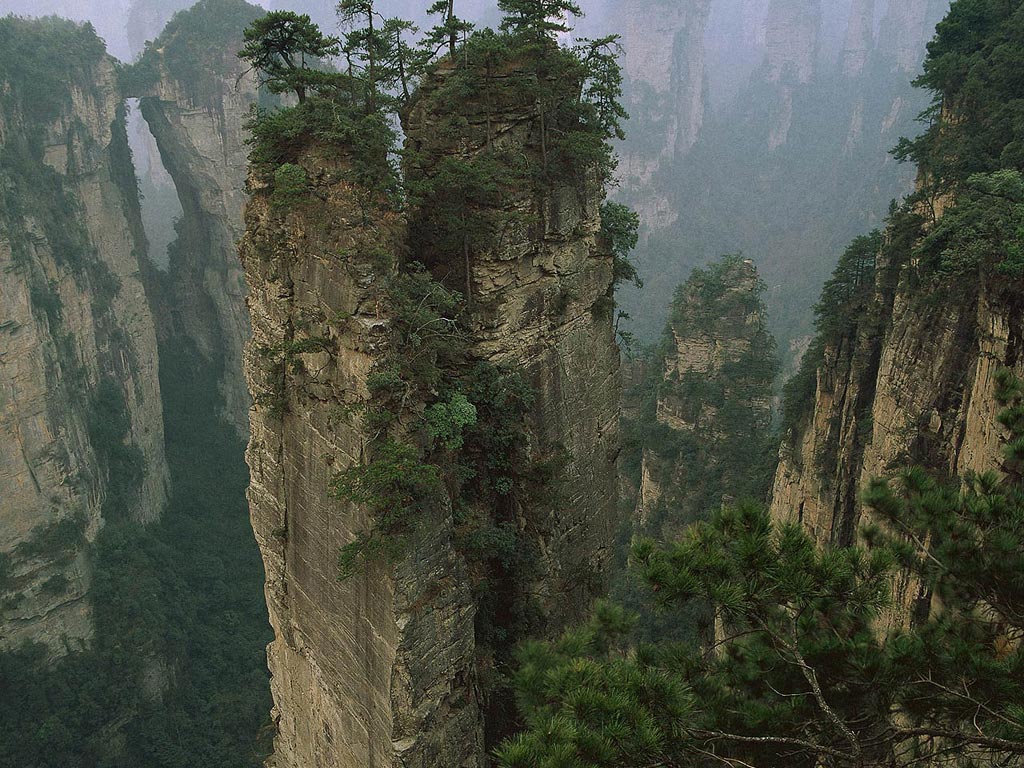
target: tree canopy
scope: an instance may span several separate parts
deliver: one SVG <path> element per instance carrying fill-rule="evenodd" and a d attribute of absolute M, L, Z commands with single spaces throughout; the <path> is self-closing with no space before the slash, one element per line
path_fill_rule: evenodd
<path fill-rule="evenodd" d="M 340 53 L 341 48 L 339 39 L 323 35 L 318 26 L 313 23 L 308 15 L 285 11 L 271 11 L 251 23 L 244 31 L 245 44 L 238 55 L 250 63 L 259 73 L 262 84 L 275 94 L 294 92 L 300 103 L 304 102 L 310 90 L 324 84 L 326 74 L 313 67 L 321 60 Z"/>

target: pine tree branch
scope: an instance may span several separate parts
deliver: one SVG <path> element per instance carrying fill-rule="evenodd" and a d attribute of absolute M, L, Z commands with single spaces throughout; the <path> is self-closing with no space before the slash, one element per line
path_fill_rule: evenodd
<path fill-rule="evenodd" d="M 855 758 L 849 753 L 809 741 L 797 738 L 768 736 L 747 736 L 719 731 L 705 730 L 691 730 L 693 735 L 710 740 L 726 740 L 741 743 L 766 744 L 775 744 L 799 747 L 805 750 L 810 750 L 817 754 L 826 755 L 847 761 Z"/>
<path fill-rule="evenodd" d="M 894 728 L 894 733 L 898 738 L 905 739 L 918 737 L 922 736 L 955 740 L 961 743 L 987 747 L 998 750 L 1018 754 L 1024 754 L 1024 742 L 996 737 L 986 736 L 982 734 L 970 734 L 959 731 L 940 728 L 919 727 L 906 729 Z"/>

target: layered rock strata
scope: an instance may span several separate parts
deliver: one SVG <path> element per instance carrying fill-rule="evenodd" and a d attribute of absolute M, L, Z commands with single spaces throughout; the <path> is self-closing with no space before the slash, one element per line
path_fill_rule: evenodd
<path fill-rule="evenodd" d="M 242 212 L 244 207 L 248 132 L 245 127 L 259 95 L 255 73 L 235 54 L 242 46 L 241 31 L 250 20 L 260 15 L 261 10 L 240 0 L 208 0 L 177 15 L 160 37 L 150 45 L 136 69 L 141 73 L 132 94 L 140 97 L 140 108 L 158 147 L 161 160 L 173 180 L 184 214 L 177 226 L 178 240 L 170 249 L 169 275 L 181 304 L 164 309 L 168 321 L 193 342 L 212 367 L 218 370 L 226 417 L 242 437 L 247 436 L 250 399 L 241 372 L 244 345 L 250 334 L 249 319 L 245 306 L 245 278 L 235 247 L 243 232 Z"/>
<path fill-rule="evenodd" d="M 366 464 L 373 452 L 373 431 L 354 415 L 370 397 L 367 377 L 388 352 L 392 313 L 388 279 L 415 259 L 424 262 L 442 282 L 466 295 L 468 357 L 520 373 L 534 392 L 524 428 L 533 461 L 559 460 L 558 505 L 524 499 L 515 506 L 514 525 L 538 555 L 531 569 L 507 577 L 535 601 L 537 631 L 549 633 L 580 616 L 604 584 L 614 529 L 618 408 L 618 352 L 612 332 L 612 256 L 598 236 L 600 191 L 595 180 L 537 182 L 509 192 L 504 203 L 518 213 L 495 247 L 454 258 L 458 271 L 433 259 L 437 253 L 387 207 L 366 208 L 366 195 L 349 180 L 349 158 L 335 146 L 325 152 L 311 147 L 298 161 L 309 181 L 309 201 L 288 213 L 275 210 L 264 187 L 254 181 L 241 251 L 249 284 L 253 334 L 244 362 L 255 404 L 249 450 L 251 513 L 267 572 L 267 599 L 276 636 L 269 653 L 278 732 L 272 764 L 282 767 L 483 766 L 495 734 L 487 713 L 497 705 L 487 678 L 497 651 L 478 642 L 479 584 L 458 544 L 450 494 L 409 540 L 397 562 L 377 560 L 339 582 L 338 552 L 374 523 L 366 508 L 337 499 L 331 483 L 344 469 Z M 485 148 L 487 132 L 532 157 L 539 154 L 539 115 L 520 102 L 490 112 L 433 98 L 433 91 L 447 75 L 424 87 L 405 121 L 410 145 L 436 163 L 446 156 L 471 157 Z M 469 125 L 458 140 L 434 128 L 456 108 Z M 496 627 L 513 639 L 523 628 L 509 625 Z M 408 173 L 429 176 L 430 162 Z"/>
<path fill-rule="evenodd" d="M 827 347 L 818 370 L 813 408 L 783 443 L 770 506 L 775 520 L 799 520 L 821 545 L 843 546 L 855 543 L 866 517 L 859 495 L 873 477 L 884 477 L 906 466 L 920 465 L 950 477 L 991 470 L 1001 465 L 1005 432 L 996 419 L 1002 408 L 996 398 L 996 371 L 1004 367 L 1024 374 L 1020 355 L 1024 326 L 1018 303 L 1002 286 L 986 281 L 965 291 L 964 286 L 938 285 L 922 293 L 913 265 L 878 264 L 875 296 L 858 329 Z M 905 623 L 919 598 L 916 583 L 897 584 L 896 609 L 889 618 L 894 623 Z"/>
<path fill-rule="evenodd" d="M 668 348 L 657 396 L 656 419 L 659 428 L 651 430 L 644 450 L 636 525 L 667 540 L 676 536 L 684 526 L 709 513 L 726 499 L 765 492 L 756 488 L 757 463 L 765 461 L 770 433 L 772 380 L 775 372 L 774 350 L 761 297 L 764 288 L 751 261 L 729 256 L 721 262 L 696 272 L 677 294 L 668 328 Z"/>
<path fill-rule="evenodd" d="M 147 523 L 159 515 L 164 499 L 166 480 L 156 334 L 142 279 L 145 249 L 115 64 L 91 29 L 52 19 L 36 22 L 8 19 L 3 21 L 5 45 L 43 37 L 60 53 L 40 65 L 41 79 L 22 80 L 16 71 L 0 72 L 0 195 L 0 453 L 0 647 L 11 647 L 23 641 L 43 642 L 56 654 L 91 638 L 89 545 L 105 521 L 115 516 Z"/>

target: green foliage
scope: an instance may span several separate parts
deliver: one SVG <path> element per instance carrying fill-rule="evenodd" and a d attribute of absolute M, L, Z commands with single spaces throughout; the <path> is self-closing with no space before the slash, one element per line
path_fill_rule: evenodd
<path fill-rule="evenodd" d="M 502 29 L 511 31 L 516 34 L 553 39 L 557 33 L 569 32 L 571 28 L 568 23 L 570 17 L 578 17 L 583 14 L 579 5 L 571 0 L 498 0 L 498 8 L 503 12 Z"/>
<path fill-rule="evenodd" d="M 797 373 L 784 385 L 783 399 L 784 431 L 793 429 L 813 406 L 816 389 L 818 369 L 823 362 L 826 348 L 836 346 L 843 340 L 849 338 L 866 319 L 872 302 L 875 288 L 875 270 L 876 262 L 884 247 L 884 236 L 877 230 L 868 235 L 856 238 L 843 254 L 831 278 L 826 282 L 819 300 L 814 309 L 816 334 L 802 357 Z"/>
<path fill-rule="evenodd" d="M 602 204 L 600 209 L 601 235 L 607 242 L 613 256 L 613 288 L 623 282 L 631 282 L 638 288 L 643 288 L 643 283 L 636 268 L 629 259 L 629 255 L 636 246 L 639 238 L 638 232 L 640 222 L 639 215 L 621 203 L 607 201 Z"/>
<path fill-rule="evenodd" d="M 387 290 L 392 312 L 388 350 L 374 368 L 375 386 L 380 387 L 383 382 L 390 382 L 393 393 L 387 404 L 407 400 L 412 393 L 421 396 L 442 387 L 447 372 L 457 368 L 466 354 L 467 337 L 460 324 L 463 312 L 462 296 L 437 282 L 419 263 L 408 266 L 390 279 Z M 400 391 L 396 384 L 397 380 L 403 382 Z"/>
<path fill-rule="evenodd" d="M 84 513 L 71 516 L 63 517 L 53 522 L 39 525 L 32 530 L 30 537 L 15 548 L 15 553 L 22 558 L 40 558 L 59 563 L 66 563 L 73 559 L 86 544 L 85 533 L 88 523 Z"/>
<path fill-rule="evenodd" d="M 436 441 L 447 450 L 456 450 L 462 447 L 464 441 L 463 434 L 464 428 L 475 424 L 477 419 L 476 407 L 460 392 L 455 392 L 447 402 L 438 402 L 427 408 L 424 414 L 425 427 L 432 440 Z"/>
<path fill-rule="evenodd" d="M 654 408 L 648 406 L 643 444 L 653 462 L 652 469 L 662 486 L 662 497 L 654 509 L 648 509 L 649 532 L 670 532 L 704 516 L 725 498 L 765 498 L 774 466 L 774 442 L 769 404 L 779 365 L 763 299 L 765 287 L 751 264 L 732 254 L 693 272 L 687 282 L 677 288 L 671 318 L 661 350 L 646 364 L 651 376 L 665 377 L 657 384 L 660 404 L 692 426 L 677 429 L 659 421 Z M 674 362 L 679 343 L 698 342 L 707 337 L 723 343 L 720 360 L 714 368 L 678 371 Z"/>
<path fill-rule="evenodd" d="M 472 31 L 474 24 L 458 17 L 455 13 L 455 0 L 436 0 L 427 10 L 428 15 L 441 16 L 440 23 L 431 28 L 424 37 L 421 43 L 422 57 L 428 61 L 434 58 L 443 47 L 447 46 L 449 56 L 454 59 L 459 41 L 467 36 Z"/>
<path fill-rule="evenodd" d="M 368 463 L 351 467 L 343 471 L 334 479 L 333 491 L 337 498 L 356 504 L 366 505 L 374 516 L 372 529 L 358 535 L 356 539 L 343 547 L 339 556 L 339 579 L 348 578 L 368 561 L 383 556 L 388 563 L 396 559 L 404 552 L 406 538 L 419 526 L 430 520 L 442 500 L 443 488 L 437 468 L 422 461 L 415 447 L 386 439 L 374 449 L 372 458 Z"/>
<path fill-rule="evenodd" d="M 300 166 L 290 163 L 284 163 L 276 168 L 274 172 L 274 181 L 273 192 L 271 196 L 271 206 L 280 209 L 289 209 L 302 201 L 307 196 L 309 183 L 305 170 Z"/>
<path fill-rule="evenodd" d="M 158 82 L 163 66 L 195 104 L 212 105 L 221 96 L 218 78 L 212 74 L 227 71 L 227 60 L 242 42 L 242 31 L 257 20 L 263 13 L 262 9 L 243 0 L 201 0 L 193 5 L 177 12 L 167 23 L 156 40 L 147 42 L 144 51 L 136 63 L 122 68 L 120 74 L 122 87 L 127 94 L 138 96 L 149 95 Z"/>
<path fill-rule="evenodd" d="M 923 73 L 914 83 L 932 92 L 934 104 L 925 116 L 933 120 L 930 126 L 917 140 L 902 140 L 896 151 L 898 158 L 913 160 L 937 188 L 946 189 L 960 184 L 976 173 L 992 173 L 1001 169 L 1024 169 L 1024 143 L 1019 128 L 1024 117 L 1024 87 L 1019 76 L 1019 65 L 1024 56 L 1024 11 L 1018 3 L 1001 0 L 956 0 L 936 30 L 936 36 L 929 45 Z"/>
<path fill-rule="evenodd" d="M 110 377 L 100 380 L 92 396 L 87 428 L 90 441 L 105 470 L 106 478 L 106 497 L 104 503 L 104 517 L 108 519 L 118 519 L 130 514 L 137 501 L 137 497 L 145 472 L 145 459 L 139 447 L 130 441 L 131 423 L 124 397 L 122 386 Z"/>
<path fill-rule="evenodd" d="M 932 764 L 985 764 L 1002 759 L 1016 765 L 1024 754 L 1024 722 L 1019 705 L 1024 695 L 1024 653 L 1016 639 L 1024 628 L 1024 478 L 1017 472 L 1024 457 L 1024 386 L 1004 371 L 998 377 L 999 395 L 1007 406 L 1000 419 L 1009 429 L 1007 474 L 974 476 L 961 486 L 945 486 L 916 469 L 900 474 L 898 486 L 875 480 L 864 497 L 878 521 L 864 530 L 868 546 L 820 549 L 799 524 L 775 525 L 763 508 L 748 503 L 720 511 L 668 547 L 641 540 L 633 548 L 634 561 L 659 602 L 668 608 L 698 601 L 714 606 L 718 629 L 713 648 L 663 643 L 632 648 L 628 616 L 609 611 L 554 643 L 531 643 L 522 649 L 516 683 L 527 729 L 498 750 L 501 765 L 518 768 L 562 765 L 623 768 L 700 763 L 709 755 L 730 764 L 822 766 L 896 765 L 912 758 Z M 923 595 L 937 598 L 910 628 L 886 629 L 878 620 L 891 603 L 890 586 L 908 576 L 921 580 Z"/>
<path fill-rule="evenodd" d="M 322 59 L 340 53 L 340 43 L 337 39 L 324 36 L 317 25 L 313 23 L 308 15 L 285 11 L 272 11 L 252 21 L 244 30 L 244 45 L 237 55 L 248 62 L 260 74 L 261 82 L 272 94 L 294 92 L 300 104 L 304 103 L 309 91 L 333 85 L 338 78 L 313 67 Z"/>
<path fill-rule="evenodd" d="M 106 522 L 89 552 L 93 576 L 89 596 L 95 616 L 96 637 L 88 649 L 76 647 L 58 663 L 50 660 L 42 646 L 27 646 L 0 654 L 0 690 L 17 694 L 0 697 L 0 764 L 3 768 L 93 766 L 100 768 L 179 768 L 259 768 L 270 748 L 263 738 L 271 704 L 264 647 L 273 637 L 267 624 L 262 562 L 252 534 L 245 497 L 248 475 L 243 459 L 244 446 L 217 415 L 223 408 L 214 370 L 191 348 L 175 338 L 162 342 L 160 375 L 165 414 L 166 447 L 171 473 L 171 498 L 160 520 L 145 527 L 127 521 L 125 512 Z M 45 534 L 47 547 L 79 547 L 85 524 L 71 521 Z M 164 685 L 158 697 L 152 695 L 154 680 Z"/>
<path fill-rule="evenodd" d="M 1018 170 L 1001 170 L 991 174 L 976 174 L 967 179 L 965 189 L 957 197 L 955 205 L 944 214 L 915 250 L 914 255 L 922 260 L 924 268 L 942 277 L 977 278 L 981 269 L 984 274 L 997 274 L 1013 279 L 1024 277 L 1024 177 Z"/>
<path fill-rule="evenodd" d="M 8 85 L 0 95 L 0 103 L 8 104 L 13 100 L 30 122 L 46 123 L 56 118 L 70 102 L 71 86 L 106 57 L 105 46 L 90 23 L 80 24 L 51 16 L 40 19 L 25 19 L 13 16 L 0 17 L 0 80 Z"/>
<path fill-rule="evenodd" d="M 432 262 L 448 264 L 454 279 L 466 284 L 466 297 L 471 298 L 467 272 L 470 260 L 498 243 L 508 228 L 523 219 L 516 212 L 509 212 L 506 204 L 513 193 L 527 183 L 529 170 L 524 164 L 522 155 L 491 149 L 471 157 L 443 156 L 428 164 L 408 153 L 405 160 L 411 167 L 405 183 L 408 201 L 413 210 L 412 226 L 417 240 L 422 243 L 423 257 Z"/>
<path fill-rule="evenodd" d="M 385 198 L 394 194 L 397 188 L 396 173 L 389 159 L 395 144 L 395 134 L 384 116 L 340 107 L 334 100 L 312 95 L 296 107 L 267 110 L 255 107 L 248 125 L 252 136 L 246 141 L 250 146 L 250 162 L 253 169 L 266 177 L 272 177 L 278 167 L 284 164 L 298 164 L 303 152 L 314 146 L 339 147 L 351 152 L 350 173 L 352 181 L 371 194 Z"/>
<path fill-rule="evenodd" d="M 375 0 L 340 0 L 337 6 L 340 25 L 347 30 L 342 48 L 346 61 L 347 72 L 360 91 L 360 98 L 371 113 L 384 106 L 393 106 L 401 102 L 390 95 L 397 90 L 401 92 L 403 100 L 408 100 L 411 74 L 418 68 L 419 56 L 405 40 L 406 36 L 418 30 L 412 23 L 401 19 L 383 17 L 375 6 Z"/>

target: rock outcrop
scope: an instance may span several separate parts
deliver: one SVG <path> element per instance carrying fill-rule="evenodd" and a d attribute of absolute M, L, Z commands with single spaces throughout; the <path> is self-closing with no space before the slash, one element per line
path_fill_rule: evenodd
<path fill-rule="evenodd" d="M 266 593 L 275 639 L 268 652 L 277 729 L 274 764 L 286 768 L 308 766 L 477 765 L 481 749 L 478 712 L 474 698 L 473 603 L 462 566 L 453 548 L 451 518 L 438 520 L 427 537 L 412 544 L 413 553 L 393 570 L 387 563 L 375 563 L 344 581 L 339 581 L 338 552 L 369 524 L 366 510 L 340 502 L 330 491 L 335 474 L 366 459 L 368 437 L 358 420 L 344 414 L 368 398 L 367 376 L 385 351 L 389 317 L 379 253 L 398 254 L 403 247 L 404 226 L 394 214 L 377 208 L 368 227 L 337 153 L 309 153 L 302 161 L 312 179 L 315 202 L 282 220 L 257 189 L 246 212 L 247 232 L 240 247 L 250 288 L 253 335 L 246 352 L 246 370 L 256 403 L 248 452 L 252 520 L 267 572 Z M 291 360 L 286 370 L 274 365 L 275 351 L 294 347 L 309 338 L 329 339 L 332 350 L 302 355 L 301 375 Z"/>
<path fill-rule="evenodd" d="M 677 292 L 667 333 L 662 379 L 657 391 L 656 424 L 646 434 L 636 526 L 669 541 L 687 525 L 707 514 L 727 498 L 764 495 L 771 467 L 769 456 L 772 382 L 777 369 L 762 296 L 764 288 L 751 261 L 734 256 L 697 271 Z"/>
<path fill-rule="evenodd" d="M 0 351 L 0 564 L 0 647 L 10 647 L 26 640 L 46 643 L 55 654 L 91 637 L 89 544 L 106 520 L 115 516 L 145 522 L 158 517 L 165 497 L 166 474 L 155 328 L 140 274 L 145 268 L 145 246 L 115 64 L 92 29 L 53 19 L 34 22 L 9 18 L 0 22 L 3 46 L 17 61 L 0 70 Z"/>
<path fill-rule="evenodd" d="M 1006 431 L 997 422 L 996 373 L 1001 367 L 1024 373 L 1020 355 L 1024 324 L 1018 301 L 999 283 L 986 281 L 975 287 L 970 280 L 922 289 L 915 265 L 907 262 L 889 263 L 882 259 L 875 270 L 874 294 L 856 327 L 825 347 L 817 372 L 813 404 L 783 442 L 770 509 L 775 520 L 800 521 L 822 546 L 845 546 L 856 542 L 867 514 L 859 496 L 872 478 L 888 476 L 901 468 L 920 465 L 947 477 L 992 470 L 1000 466 Z M 896 606 L 887 620 L 897 624 L 907 622 L 918 598 L 916 584 L 908 581 L 897 585 Z"/>
<path fill-rule="evenodd" d="M 276 638 L 269 651 L 278 734 L 272 763 L 281 767 L 481 766 L 506 724 L 489 716 L 508 703 L 493 687 L 495 659 L 504 659 L 527 623 L 511 609 L 516 594 L 532 600 L 529 628 L 546 634 L 579 617 L 604 585 L 614 529 L 618 408 L 618 352 L 612 332 L 612 255 L 598 236 L 600 191 L 596 178 L 527 183 L 503 197 L 508 226 L 494 247 L 448 255 L 445 263 L 422 227 L 430 203 L 410 214 L 412 225 L 386 206 L 372 205 L 351 175 L 352 154 L 342 148 L 312 146 L 294 160 L 308 181 L 308 194 L 292 209 L 276 206 L 266 184 L 254 176 L 241 251 L 249 283 L 253 333 L 244 362 L 255 402 L 248 459 L 252 475 L 249 506 L 267 571 L 267 597 Z M 331 491 L 338 474 L 367 464 L 381 451 L 372 424 L 361 416 L 380 385 L 380 373 L 393 345 L 398 302 L 390 287 L 415 259 L 424 263 L 439 282 L 467 297 L 461 340 L 468 365 L 516 371 L 533 392 L 518 432 L 524 444 L 500 449 L 527 455 L 536 471 L 557 464 L 560 482 L 540 499 L 501 489 L 506 527 L 531 554 L 528 565 L 509 560 L 496 609 L 484 579 L 493 577 L 466 550 L 466 519 L 495 513 L 458 493 L 461 480 L 450 482 L 428 516 L 407 538 L 397 560 L 376 559 L 339 581 L 339 552 L 375 523 L 367 505 L 347 502 Z M 449 71 L 423 86 L 406 118 L 406 132 L 423 164 L 407 169 L 412 178 L 426 178 L 446 156 L 469 160 L 484 149 L 488 130 L 506 146 L 539 160 L 539 115 L 520 101 L 492 112 L 434 97 Z M 389 429 L 415 445 L 419 404 L 404 401 L 402 415 Z M 467 123 L 460 138 L 436 129 L 455 110 Z M 482 478 L 501 488 L 508 478 Z"/>
<path fill-rule="evenodd" d="M 263 11 L 241 0 L 206 0 L 176 15 L 135 66 L 136 76 L 132 95 L 140 97 L 140 109 L 156 142 L 162 162 L 174 182 L 183 211 L 177 242 L 171 247 L 169 275 L 176 285 L 172 292 L 185 303 L 165 309 L 163 322 L 171 322 L 193 342 L 211 366 L 218 369 L 227 418 L 244 438 L 247 434 L 250 399 L 241 372 L 243 347 L 250 334 L 248 313 L 245 308 L 245 277 L 237 256 L 236 242 L 241 238 L 247 161 L 246 124 L 258 90 L 254 72 L 235 54 L 242 44 L 241 30 Z"/>
<path fill-rule="evenodd" d="M 873 47 L 874 33 L 875 0 L 852 0 L 843 46 L 840 55 L 840 68 L 844 77 L 857 77 L 863 71 Z M 918 52 L 918 61 L 921 56 Z"/>
<path fill-rule="evenodd" d="M 911 74 L 919 71 L 926 43 L 933 37 L 936 25 L 944 16 L 950 5 L 949 0 L 891 0 L 879 27 L 878 40 L 879 53 L 887 59 L 890 64 L 903 72 Z"/>
<path fill-rule="evenodd" d="M 621 18 L 624 74 L 626 78 L 627 110 L 631 116 L 631 128 L 621 156 L 619 175 L 622 180 L 623 194 L 640 213 L 647 227 L 660 227 L 670 225 L 675 218 L 668 198 L 657 190 L 652 178 L 658 169 L 685 155 L 698 140 L 707 107 L 707 85 L 705 33 L 711 8 L 711 0 L 689 0 L 685 2 L 668 2 L 664 0 L 629 0 L 614 12 Z"/>

